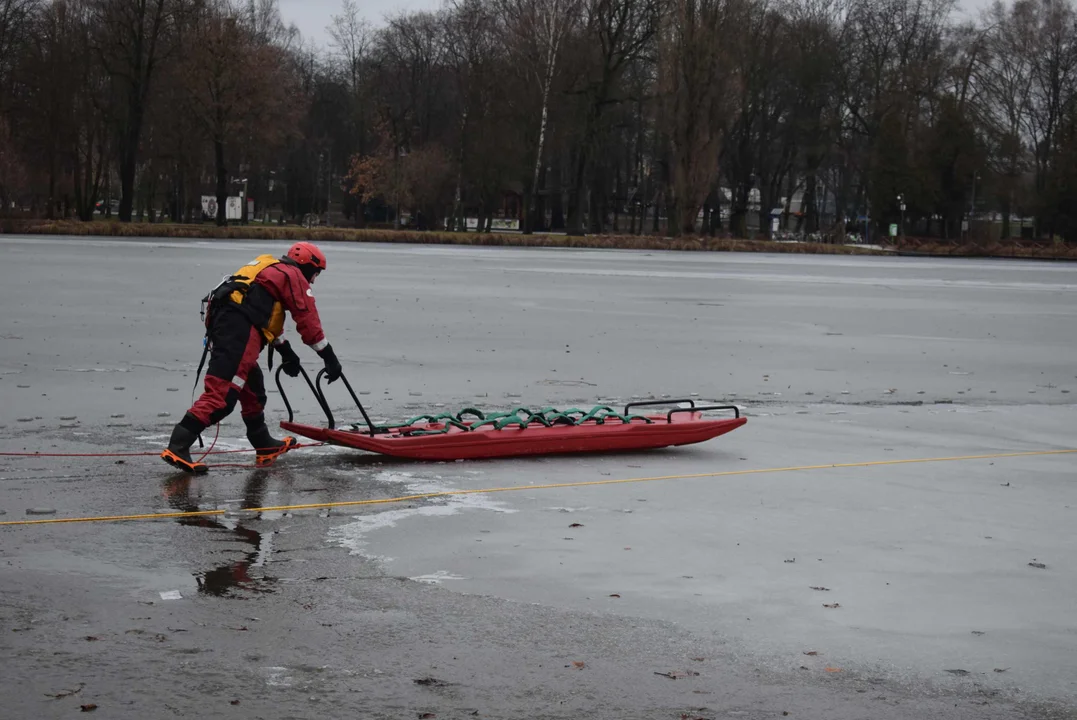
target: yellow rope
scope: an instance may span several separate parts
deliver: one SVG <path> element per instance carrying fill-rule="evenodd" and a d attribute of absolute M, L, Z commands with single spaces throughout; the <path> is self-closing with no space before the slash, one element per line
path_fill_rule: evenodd
<path fill-rule="evenodd" d="M 582 487 L 681 479 L 689 479 L 840 468 L 867 467 L 919 463 L 959 461 L 1068 454 L 1077 453 L 1077 449 L 1049 450 L 973 455 L 824 464 L 658 476 L 500 487 L 451 490 L 388 498 L 275 506 L 242 509 L 243 512 L 252 513 L 363 506 L 395 503 L 458 495 Z M 199 511 L 137 514 L 89 517 L 55 518 L 32 520 L 2 521 L 0 526 L 41 525 L 48 524 L 127 521 L 222 515 L 231 511 L 225 508 Z"/>

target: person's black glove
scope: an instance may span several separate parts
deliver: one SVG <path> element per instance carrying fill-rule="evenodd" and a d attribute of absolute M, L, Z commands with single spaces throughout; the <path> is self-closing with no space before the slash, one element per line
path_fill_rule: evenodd
<path fill-rule="evenodd" d="M 298 377 L 301 369 L 300 359 L 287 340 L 278 345 L 274 349 L 280 354 L 281 360 L 281 367 L 284 372 L 291 377 Z"/>
<path fill-rule="evenodd" d="M 342 367 L 333 350 L 332 345 L 327 345 L 325 348 L 318 352 L 319 356 L 323 359 L 325 367 L 327 380 L 330 384 L 342 376 Z"/>

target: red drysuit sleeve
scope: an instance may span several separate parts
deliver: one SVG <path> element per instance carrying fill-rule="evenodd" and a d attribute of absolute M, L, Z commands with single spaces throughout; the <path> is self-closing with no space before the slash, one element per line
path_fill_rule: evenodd
<path fill-rule="evenodd" d="M 312 290 L 310 285 L 298 267 L 282 262 L 271 266 L 259 273 L 255 281 L 265 287 L 269 292 L 292 316 L 300 336 L 305 344 L 317 351 L 324 349 L 328 344 L 323 330 Z"/>

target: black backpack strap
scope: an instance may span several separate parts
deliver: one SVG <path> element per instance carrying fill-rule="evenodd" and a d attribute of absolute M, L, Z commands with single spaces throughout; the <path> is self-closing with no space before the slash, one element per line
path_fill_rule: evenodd
<path fill-rule="evenodd" d="M 208 355 L 210 351 L 210 341 L 209 343 L 208 332 L 207 335 L 204 339 L 204 348 L 198 367 L 196 371 L 196 375 L 192 389 L 192 403 L 194 400 L 194 395 L 197 388 L 199 379 Z"/>

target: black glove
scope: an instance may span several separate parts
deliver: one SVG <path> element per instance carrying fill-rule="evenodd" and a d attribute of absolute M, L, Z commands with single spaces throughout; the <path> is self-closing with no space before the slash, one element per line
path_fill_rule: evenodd
<path fill-rule="evenodd" d="M 323 359 L 325 367 L 327 380 L 330 384 L 342 376 L 342 367 L 333 350 L 331 345 L 327 345 L 325 348 L 318 352 L 319 356 Z"/>
<path fill-rule="evenodd" d="M 284 372 L 291 377 L 297 377 L 300 373 L 301 368 L 299 356 L 295 352 L 288 341 L 285 341 L 279 345 L 275 346 L 275 350 L 281 355 L 281 367 Z"/>

